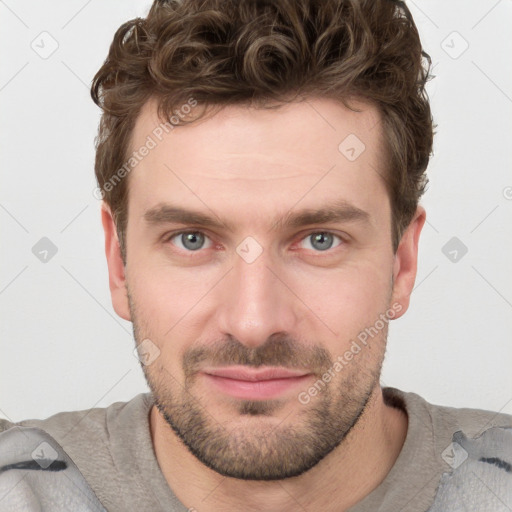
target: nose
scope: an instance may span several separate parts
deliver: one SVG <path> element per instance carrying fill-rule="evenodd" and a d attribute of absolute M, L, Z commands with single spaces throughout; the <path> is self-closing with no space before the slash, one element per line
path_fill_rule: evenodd
<path fill-rule="evenodd" d="M 265 343 L 269 337 L 275 334 L 290 334 L 296 327 L 297 319 L 300 317 L 296 308 L 300 307 L 300 303 L 290 289 L 283 272 L 279 265 L 273 264 L 268 252 L 264 251 L 254 262 L 249 263 L 235 253 L 233 267 L 223 280 L 217 312 L 218 327 L 221 333 L 225 335 L 229 334 L 249 348 L 255 348 Z"/>

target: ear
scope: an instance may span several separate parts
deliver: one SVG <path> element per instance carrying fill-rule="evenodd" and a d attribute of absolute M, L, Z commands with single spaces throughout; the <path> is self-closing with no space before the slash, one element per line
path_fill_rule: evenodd
<path fill-rule="evenodd" d="M 103 200 L 101 208 L 102 221 L 105 237 L 105 250 L 109 275 L 109 284 L 113 307 L 116 313 L 122 318 L 128 321 L 131 321 L 130 311 L 127 293 L 125 274 L 125 268 L 123 264 L 116 227 L 109 207 Z"/>
<path fill-rule="evenodd" d="M 395 255 L 394 262 L 393 273 L 394 281 L 392 297 L 392 304 L 397 303 L 401 304 L 402 308 L 395 318 L 398 318 L 406 312 L 409 306 L 410 298 L 414 285 L 417 271 L 418 247 L 419 237 L 426 219 L 426 213 L 424 207 L 418 206 L 415 214 L 409 225 L 403 235 Z"/>

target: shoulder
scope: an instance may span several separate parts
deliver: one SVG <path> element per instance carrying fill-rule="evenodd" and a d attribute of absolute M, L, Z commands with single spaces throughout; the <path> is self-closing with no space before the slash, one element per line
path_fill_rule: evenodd
<path fill-rule="evenodd" d="M 385 400 L 388 405 L 405 408 L 408 413 L 418 416 L 424 422 L 428 421 L 435 433 L 439 435 L 443 432 L 449 432 L 454 433 L 460 429 L 468 436 L 473 437 L 478 436 L 487 430 L 495 427 L 506 428 L 512 428 L 512 415 L 502 413 L 494 411 L 474 408 L 460 408 L 434 404 L 429 402 L 416 393 L 403 391 L 392 387 L 383 388 Z"/>
<path fill-rule="evenodd" d="M 95 494 L 77 467 L 60 445 L 46 432 L 38 428 L 18 425 L 8 422 L 2 421 L 2 428 L 13 425 L 0 432 L 0 512 L 8 512 L 14 510 L 43 510 L 50 510 L 60 512 L 71 509 L 86 512 L 106 512 Z"/>
<path fill-rule="evenodd" d="M 15 425 L 15 424 L 5 419 L 0 418 L 0 433 L 2 433 L 4 431 L 9 429 Z"/>
<path fill-rule="evenodd" d="M 402 391 L 395 388 L 385 388 L 384 395 L 387 404 L 404 408 L 407 412 L 414 425 L 420 423 L 428 427 L 432 434 L 436 453 L 442 453 L 454 443 L 458 443 L 462 446 L 471 444 L 480 446 L 483 450 L 491 444 L 498 445 L 506 451 L 512 449 L 512 415 L 488 410 L 473 408 L 461 408 L 432 404 L 416 393 Z M 512 451 L 509 456 L 512 458 Z"/>
<path fill-rule="evenodd" d="M 441 474 L 434 501 L 428 512 L 444 512 L 459 509 L 462 500 L 467 510 L 477 510 L 481 512 L 500 510 L 504 503 L 512 510 L 512 416 L 494 411 L 472 408 L 459 408 L 432 404 L 417 394 L 401 391 L 394 388 L 386 388 L 385 395 L 388 404 L 398 406 L 403 405 L 409 415 L 414 415 L 413 424 L 421 423 L 427 426 L 432 435 L 434 456 L 440 463 Z"/>
<path fill-rule="evenodd" d="M 18 477 L 19 470 L 32 469 L 29 485 L 12 495 L 17 504 L 25 504 L 34 497 L 48 499 L 55 497 L 58 503 L 64 502 L 62 477 L 75 475 L 72 479 L 76 485 L 65 491 L 65 499 L 69 500 L 77 488 L 82 499 L 86 489 L 90 490 L 91 502 L 96 498 L 111 510 L 126 510 L 126 503 L 133 499 L 140 499 L 139 495 L 129 496 L 128 489 L 123 497 L 119 497 L 119 488 L 137 488 L 136 477 L 138 456 L 151 457 L 151 443 L 148 414 L 153 403 L 152 393 L 142 393 L 126 402 L 117 402 L 105 407 L 96 407 L 84 410 L 59 412 L 45 419 L 28 419 L 16 422 L 0 420 L 0 496 L 3 485 L 12 488 L 11 480 Z M 38 459 L 49 460 L 48 471 L 40 469 Z M 0 499 L 0 511 L 31 508 L 19 506 L 4 509 Z M 60 464 L 64 470 L 58 475 L 55 470 L 55 464 Z M 129 466 L 128 479 L 122 470 L 123 466 Z M 89 508 L 72 507 L 65 510 L 88 510 Z M 105 510 L 99 505 L 94 511 Z M 2 472 L 2 467 L 9 470 Z M 59 511 L 65 509 L 51 508 Z"/>
<path fill-rule="evenodd" d="M 93 446 L 96 452 L 109 440 L 109 425 L 117 423 L 119 416 L 132 417 L 147 409 L 151 400 L 151 395 L 147 393 L 142 393 L 126 402 L 116 402 L 106 407 L 96 407 L 83 410 L 59 412 L 45 419 L 27 419 L 16 422 L 11 422 L 4 419 L 0 419 L 0 433 L 17 426 L 24 427 L 34 427 L 42 430 L 52 436 L 72 458 L 75 453 L 87 453 L 87 448 Z"/>
<path fill-rule="evenodd" d="M 83 410 L 58 412 L 47 418 L 41 419 L 36 418 L 28 419 L 12 422 L 5 420 L 0 420 L 0 431 L 4 431 L 14 427 L 34 427 L 49 433 L 56 439 L 63 438 L 74 430 L 80 430 L 81 434 L 88 433 L 97 433 L 102 430 L 102 427 L 105 423 L 105 418 L 109 409 L 119 406 L 119 402 L 104 408 L 94 408 Z"/>

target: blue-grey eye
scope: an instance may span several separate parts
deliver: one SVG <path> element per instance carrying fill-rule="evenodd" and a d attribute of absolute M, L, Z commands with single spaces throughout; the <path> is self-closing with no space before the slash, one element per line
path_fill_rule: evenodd
<path fill-rule="evenodd" d="M 336 238 L 341 241 L 336 246 L 340 245 L 342 239 L 338 236 L 328 232 L 316 232 L 306 236 L 303 240 L 305 241 L 309 241 L 312 248 L 317 251 L 325 251 L 333 248 L 334 239 Z"/>
<path fill-rule="evenodd" d="M 197 251 L 203 248 L 205 241 L 207 238 L 203 233 L 197 232 L 182 232 L 184 233 L 179 233 L 172 237 L 171 240 L 174 239 L 178 242 L 176 245 L 180 248 L 186 251 Z"/>

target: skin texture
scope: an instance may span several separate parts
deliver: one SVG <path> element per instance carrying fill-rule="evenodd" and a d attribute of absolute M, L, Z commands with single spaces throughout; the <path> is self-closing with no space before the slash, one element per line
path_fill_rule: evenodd
<path fill-rule="evenodd" d="M 123 268 L 115 226 L 107 204 L 102 210 L 112 302 L 118 316 L 133 322 L 136 343 L 148 340 L 158 355 L 150 364 L 142 366 L 157 406 L 150 411 L 151 433 L 158 462 L 169 485 L 184 504 L 200 512 L 241 510 L 296 511 L 299 504 L 309 510 L 341 511 L 357 503 L 383 480 L 398 456 L 407 432 L 407 415 L 383 403 L 379 378 L 385 351 L 388 322 L 376 322 L 391 308 L 396 319 L 407 310 L 416 274 L 418 243 L 426 212 L 419 206 L 394 255 L 392 250 L 390 205 L 384 181 L 382 132 L 376 109 L 358 102 L 359 113 L 329 99 L 310 98 L 275 110 L 260 110 L 234 105 L 189 126 L 179 126 L 167 134 L 129 174 L 129 202 L 127 234 L 127 265 Z M 250 367 L 273 366 L 309 371 L 306 381 L 269 400 L 236 399 L 212 387 L 201 369 L 232 364 Z M 334 201 L 343 201 L 367 213 L 366 220 L 347 220 L 275 230 L 276 222 L 302 209 L 317 210 Z M 165 203 L 199 211 L 223 222 L 219 229 L 193 224 L 152 224 L 143 217 L 147 211 Z M 134 129 L 132 148 L 139 148 L 160 122 L 152 100 L 143 109 Z M 377 327 L 362 349 L 337 370 L 334 366 L 366 328 Z M 350 134 L 355 134 L 365 145 L 364 151 L 352 162 L 337 147 Z M 263 251 L 249 264 L 236 248 L 251 236 Z M 330 368 L 332 379 L 305 404 L 298 399 L 299 392 L 307 392 Z M 184 229 L 200 235 L 185 246 L 183 238 L 172 234 Z M 315 243 L 318 232 L 335 235 Z"/>

